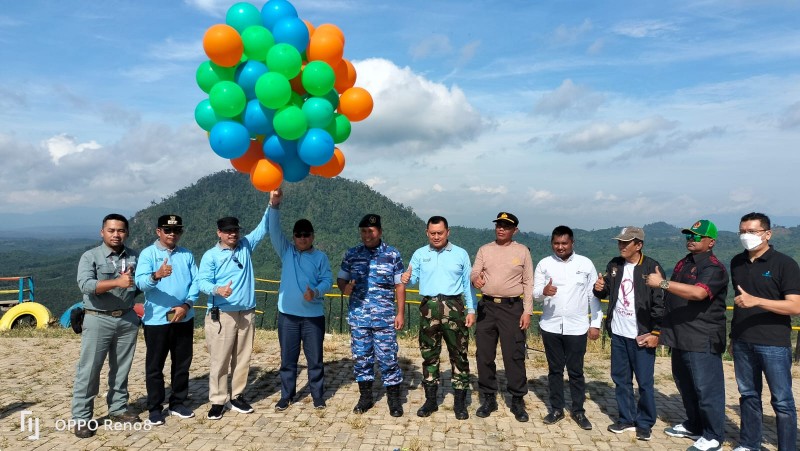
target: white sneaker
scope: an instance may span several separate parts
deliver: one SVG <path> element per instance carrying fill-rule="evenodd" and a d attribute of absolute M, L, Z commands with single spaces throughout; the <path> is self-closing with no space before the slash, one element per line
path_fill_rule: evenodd
<path fill-rule="evenodd" d="M 741 445 L 738 446 L 731 451 L 754 451 L 750 448 L 748 448 Z"/>
<path fill-rule="evenodd" d="M 721 446 L 719 442 L 713 439 L 711 440 L 705 439 L 704 437 L 700 437 L 692 446 L 687 449 L 687 451 L 714 451 L 721 450 Z"/>
<path fill-rule="evenodd" d="M 682 423 L 676 425 L 665 429 L 664 432 L 667 435 L 674 437 L 685 438 L 689 438 L 693 440 L 698 440 L 701 436 L 690 431 L 685 428 Z"/>

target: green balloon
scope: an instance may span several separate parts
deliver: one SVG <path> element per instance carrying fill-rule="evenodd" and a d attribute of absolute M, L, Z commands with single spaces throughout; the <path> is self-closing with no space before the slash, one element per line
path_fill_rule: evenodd
<path fill-rule="evenodd" d="M 307 92 L 315 96 L 324 96 L 333 88 L 335 80 L 335 74 L 332 68 L 328 64 L 323 61 L 312 61 L 307 64 L 303 70 L 302 75 L 302 83 Z"/>
<path fill-rule="evenodd" d="M 274 46 L 275 42 L 273 35 L 269 30 L 262 26 L 250 26 L 243 31 L 241 35 L 244 46 L 244 54 L 250 60 L 254 60 L 263 62 L 266 61 L 268 51 Z"/>
<path fill-rule="evenodd" d="M 284 106 L 289 102 L 292 92 L 290 83 L 284 76 L 276 72 L 267 72 L 259 77 L 255 86 L 255 93 L 260 103 L 268 108 L 277 109 Z"/>
<path fill-rule="evenodd" d="M 250 26 L 257 25 L 262 23 L 261 14 L 258 8 L 251 4 L 244 2 L 240 2 L 231 6 L 227 12 L 226 17 L 226 24 L 232 27 L 240 33 Z"/>
<path fill-rule="evenodd" d="M 341 143 L 347 140 L 351 132 L 351 123 L 347 117 L 339 113 L 335 113 L 333 118 L 325 129 L 333 138 L 335 144 Z"/>
<path fill-rule="evenodd" d="M 292 105 L 280 108 L 275 114 L 273 121 L 273 126 L 276 133 L 279 137 L 288 140 L 295 140 L 299 138 L 306 132 L 308 127 L 305 116 L 299 107 Z"/>
<path fill-rule="evenodd" d="M 196 80 L 198 85 L 204 92 L 209 93 L 215 84 L 221 81 L 233 81 L 235 72 L 235 67 L 228 68 L 220 66 L 210 61 L 206 61 L 201 63 L 196 72 Z"/>
<path fill-rule="evenodd" d="M 210 103 L 209 99 L 205 99 L 197 105 L 195 112 L 195 119 L 198 125 L 203 129 L 210 132 L 214 125 L 220 120 L 225 118 L 217 115 L 214 111 Z"/>
<path fill-rule="evenodd" d="M 222 116 L 229 118 L 239 115 L 244 109 L 247 100 L 244 91 L 239 85 L 232 81 L 220 81 L 214 85 L 209 94 L 209 101 L 216 114 Z"/>
<path fill-rule="evenodd" d="M 304 97 L 297 93 L 293 91 L 291 95 L 290 103 L 302 109 L 304 102 L 305 102 Z"/>
<path fill-rule="evenodd" d="M 328 100 L 333 107 L 334 109 L 338 108 L 339 102 L 340 101 L 338 92 L 334 89 L 332 89 L 327 93 L 323 96 L 323 97 Z"/>
<path fill-rule="evenodd" d="M 305 101 L 302 107 L 303 112 L 307 119 L 308 124 L 310 128 L 325 128 L 331 121 L 333 117 L 334 108 L 326 98 L 322 97 L 311 97 Z"/>
<path fill-rule="evenodd" d="M 302 67 L 302 59 L 299 52 L 291 45 L 284 43 L 280 43 L 272 46 L 267 53 L 266 64 L 270 71 L 280 73 L 290 80 L 299 74 Z"/>

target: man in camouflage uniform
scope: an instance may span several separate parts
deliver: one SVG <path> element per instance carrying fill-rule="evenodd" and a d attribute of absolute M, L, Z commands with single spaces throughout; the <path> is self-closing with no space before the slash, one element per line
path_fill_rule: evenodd
<path fill-rule="evenodd" d="M 358 223 L 362 244 L 350 249 L 345 253 L 337 279 L 338 288 L 349 297 L 349 309 L 348 322 L 351 328 L 351 346 L 354 362 L 354 376 L 359 385 L 360 398 L 353 411 L 359 414 L 365 412 L 374 405 L 372 390 L 374 378 L 374 363 L 376 355 L 379 363 L 383 382 L 386 389 L 390 414 L 396 418 L 404 415 L 400 399 L 400 387 L 403 377 L 398 361 L 398 346 L 395 331 L 403 328 L 404 322 L 405 290 L 401 278 L 404 268 L 399 250 L 383 242 L 380 215 L 368 214 Z M 398 304 L 395 315 L 395 299 Z"/>
<path fill-rule="evenodd" d="M 426 233 L 430 244 L 415 251 L 401 280 L 404 284 L 419 283 L 421 297 L 419 342 L 423 363 L 423 384 L 426 400 L 416 414 L 420 417 L 427 417 L 438 410 L 437 402 L 439 379 L 439 362 L 443 337 L 449 353 L 452 371 L 452 384 L 454 391 L 454 412 L 457 419 L 463 420 L 469 417 L 466 407 L 466 394 L 469 387 L 469 363 L 467 357 L 469 329 L 475 321 L 475 307 L 470 285 L 471 262 L 465 250 L 449 242 L 449 227 L 446 219 L 441 216 L 433 216 L 428 220 Z"/>

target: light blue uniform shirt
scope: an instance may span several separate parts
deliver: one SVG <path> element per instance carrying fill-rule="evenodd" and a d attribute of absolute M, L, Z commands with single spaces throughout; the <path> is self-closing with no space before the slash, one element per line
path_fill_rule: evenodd
<path fill-rule="evenodd" d="M 187 302 L 192 308 L 200 295 L 195 281 L 198 270 L 192 253 L 185 248 L 180 247 L 170 250 L 157 241 L 140 253 L 135 275 L 135 282 L 137 287 L 144 292 L 145 297 L 143 323 L 147 325 L 162 325 L 170 323 L 166 317 L 168 311 Z M 172 273 L 168 276 L 156 281 L 150 276 L 161 267 L 165 258 L 168 258 L 167 264 L 172 265 Z M 190 308 L 183 322 L 188 321 L 194 317 L 194 309 Z"/>
<path fill-rule="evenodd" d="M 239 311 L 255 309 L 255 289 L 254 272 L 251 257 L 253 251 L 268 232 L 267 217 L 270 208 L 268 206 L 262 219 L 254 230 L 245 237 L 240 239 L 236 247 L 232 249 L 223 246 L 219 243 L 214 247 L 208 250 L 202 257 L 197 278 L 199 290 L 208 295 L 208 307 L 218 306 L 221 311 Z M 225 286 L 232 281 L 232 293 L 227 299 L 215 293 L 218 287 Z"/>
<path fill-rule="evenodd" d="M 429 245 L 417 249 L 412 256 L 409 265 L 412 269 L 409 284 L 419 283 L 420 296 L 453 295 L 463 294 L 465 306 L 470 313 L 474 313 L 475 303 L 470 282 L 471 265 L 469 256 L 465 250 L 449 242 L 439 251 Z"/>
<path fill-rule="evenodd" d="M 282 265 L 278 302 L 278 309 L 281 313 L 305 317 L 317 317 L 324 316 L 324 296 L 332 287 L 332 275 L 328 258 L 326 254 L 314 248 L 301 252 L 297 250 L 293 243 L 286 238 L 280 227 L 280 210 L 271 207 L 268 211 L 269 233 L 272 244 L 281 259 Z M 307 287 L 317 291 L 317 295 L 312 301 L 306 301 L 303 297 Z"/>

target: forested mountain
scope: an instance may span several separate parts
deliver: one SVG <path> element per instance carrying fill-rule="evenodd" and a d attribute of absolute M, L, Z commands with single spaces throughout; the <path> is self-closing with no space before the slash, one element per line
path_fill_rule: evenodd
<path fill-rule="evenodd" d="M 414 250 L 427 242 L 424 232 L 426 218 L 420 218 L 409 208 L 394 202 L 362 183 L 340 178 L 328 179 L 312 176 L 299 183 L 284 184 L 285 197 L 281 208 L 282 228 L 288 235 L 295 220 L 303 217 L 312 221 L 316 230 L 315 245 L 329 255 L 334 275 L 346 249 L 359 243 L 357 225 L 363 214 L 372 213 L 381 214 L 385 241 L 397 247 L 407 262 Z M 180 244 L 192 250 L 199 261 L 205 251 L 216 244 L 216 219 L 225 216 L 237 216 L 246 234 L 258 224 L 268 203 L 269 194 L 254 190 L 246 175 L 231 171 L 225 171 L 208 176 L 137 213 L 131 219 L 131 236 L 127 244 L 139 250 L 155 241 L 155 227 L 158 216 L 165 214 L 182 215 L 186 229 Z M 58 315 L 81 297 L 76 284 L 76 266 L 81 253 L 86 249 L 99 243 L 99 237 L 97 241 L 77 240 L 0 239 L 0 276 L 33 275 L 36 283 L 37 298 Z M 669 275 L 677 260 L 685 255 L 685 241 L 678 228 L 661 221 L 644 226 L 646 236 L 645 253 L 660 261 Z M 576 251 L 592 259 L 601 272 L 609 259 L 617 254 L 616 244 L 611 238 L 619 232 L 619 227 L 590 231 L 576 229 Z M 479 246 L 494 239 L 492 217 L 487 217 L 485 230 L 451 225 L 451 241 L 466 249 L 473 258 Z M 276 280 L 280 274 L 280 263 L 268 240 L 264 240 L 254 254 L 254 262 L 257 276 Z M 772 242 L 780 250 L 800 260 L 800 227 L 774 229 Z M 519 233 L 516 239 L 530 247 L 535 262 L 549 254 L 549 236 L 533 233 Z M 741 250 L 737 234 L 730 232 L 721 232 L 715 251 L 720 259 L 727 264 L 732 256 Z M 441 214 L 448 217 L 448 206 L 442 205 Z"/>

